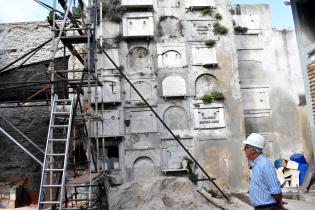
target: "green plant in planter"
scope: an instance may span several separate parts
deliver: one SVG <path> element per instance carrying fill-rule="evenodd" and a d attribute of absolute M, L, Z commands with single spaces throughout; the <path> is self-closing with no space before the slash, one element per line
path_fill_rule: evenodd
<path fill-rule="evenodd" d="M 215 35 L 225 35 L 228 31 L 228 29 L 220 24 L 221 23 L 214 23 L 213 27 L 213 31 Z"/>
<path fill-rule="evenodd" d="M 223 101 L 224 99 L 224 95 L 221 93 L 223 92 L 215 91 L 211 93 L 211 96 L 213 100 L 218 101 Z"/>
<path fill-rule="evenodd" d="M 209 47 L 214 47 L 216 43 L 216 40 L 208 39 L 210 40 L 205 41 L 205 45 Z"/>
<path fill-rule="evenodd" d="M 220 20 L 222 20 L 222 15 L 220 13 L 216 13 L 215 15 L 215 19 Z"/>
<path fill-rule="evenodd" d="M 235 33 L 238 34 L 243 34 L 247 33 L 248 29 L 247 27 L 237 26 L 235 26 L 234 29 Z"/>
<path fill-rule="evenodd" d="M 206 104 L 210 103 L 214 101 L 222 101 L 224 100 L 224 96 L 221 92 L 215 91 L 213 92 L 210 93 L 212 94 L 205 94 L 201 97 L 201 101 L 202 100 L 204 104 Z"/>
<path fill-rule="evenodd" d="M 201 97 L 201 101 L 202 100 L 204 104 L 207 104 L 212 102 L 212 98 L 210 94 L 205 94 Z"/>
<path fill-rule="evenodd" d="M 207 7 L 202 10 L 202 15 L 204 16 L 209 15 L 207 16 L 212 16 L 213 12 L 213 8 L 211 7 Z"/>
<path fill-rule="evenodd" d="M 146 106 L 146 103 L 141 101 L 137 102 L 134 104 L 137 106 Z"/>

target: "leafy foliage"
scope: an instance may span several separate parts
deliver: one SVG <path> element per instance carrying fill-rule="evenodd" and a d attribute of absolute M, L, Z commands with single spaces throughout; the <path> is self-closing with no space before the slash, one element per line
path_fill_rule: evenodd
<path fill-rule="evenodd" d="M 228 31 L 228 29 L 220 24 L 221 23 L 214 23 L 213 27 L 213 31 L 215 35 L 220 35 L 218 34 L 222 35 L 225 35 Z"/>
<path fill-rule="evenodd" d="M 201 101 L 202 100 L 204 104 L 206 104 L 210 103 L 214 101 L 222 101 L 224 100 L 224 96 L 221 92 L 215 91 L 210 94 L 205 94 L 201 97 Z"/>
<path fill-rule="evenodd" d="M 220 20 L 222 20 L 222 15 L 220 13 L 216 13 L 215 15 L 215 19 Z"/>
<path fill-rule="evenodd" d="M 235 26 L 234 29 L 235 33 L 238 34 L 243 34 L 247 33 L 248 29 L 247 27 L 237 26 Z"/>
<path fill-rule="evenodd" d="M 207 7 L 202 10 L 202 15 L 204 16 L 208 16 L 206 15 L 211 16 L 212 16 L 213 12 L 213 8 L 211 7 Z"/>
<path fill-rule="evenodd" d="M 214 47 L 216 43 L 216 40 L 208 39 L 210 40 L 205 41 L 205 45 L 209 47 Z"/>
<path fill-rule="evenodd" d="M 52 21 L 53 19 L 53 11 L 51 10 L 46 18 L 47 21 Z M 55 20 L 61 20 L 64 18 L 62 16 L 56 13 L 55 14 Z"/>

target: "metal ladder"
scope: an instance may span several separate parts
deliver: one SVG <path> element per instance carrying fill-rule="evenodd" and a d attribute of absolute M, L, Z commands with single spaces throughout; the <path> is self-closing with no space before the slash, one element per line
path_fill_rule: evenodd
<path fill-rule="evenodd" d="M 44 208 L 49 206 L 53 209 L 57 209 L 61 210 L 63 205 L 64 200 L 65 188 L 66 172 L 70 138 L 72 121 L 74 100 L 72 99 L 58 99 L 58 95 L 55 95 L 53 101 L 50 121 L 43 165 L 41 179 L 40 190 L 38 204 L 38 209 L 40 210 Z"/>

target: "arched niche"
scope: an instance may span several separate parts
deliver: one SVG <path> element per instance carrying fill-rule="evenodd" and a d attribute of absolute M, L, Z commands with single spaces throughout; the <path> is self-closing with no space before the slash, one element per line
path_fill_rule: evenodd
<path fill-rule="evenodd" d="M 164 52 L 162 55 L 162 60 L 163 66 L 168 67 L 181 67 L 183 66 L 182 61 L 182 56 L 178 51 L 172 50 L 171 50 Z"/>
<path fill-rule="evenodd" d="M 173 97 L 182 96 L 186 96 L 186 82 L 182 77 L 178 76 L 169 76 L 165 78 L 164 78 L 162 82 L 162 85 L 163 97 Z"/>
<path fill-rule="evenodd" d="M 146 82 L 142 81 L 138 81 L 134 83 L 133 84 L 136 88 L 141 94 L 145 99 L 148 99 L 152 97 L 152 85 Z M 141 99 L 134 89 L 130 86 L 130 99 L 133 100 L 139 100 Z"/>
<path fill-rule="evenodd" d="M 188 129 L 188 118 L 187 113 L 182 107 L 176 106 L 172 106 L 165 110 L 163 117 L 164 122 L 168 125 L 171 130 L 181 130 Z"/>
<path fill-rule="evenodd" d="M 195 91 L 196 97 L 200 97 L 207 93 L 209 94 L 210 93 L 213 91 L 217 90 L 217 79 L 213 76 L 209 74 L 202 74 L 204 75 L 200 75 L 196 80 L 195 85 Z"/>
<path fill-rule="evenodd" d="M 177 17 L 171 16 L 161 16 L 158 25 L 158 31 L 160 36 L 177 37 L 182 37 L 184 32 L 184 28 L 181 19 L 180 21 Z"/>
<path fill-rule="evenodd" d="M 134 164 L 133 165 L 133 174 L 134 180 L 137 180 L 149 178 L 153 177 L 155 175 L 154 168 L 154 162 L 149 157 L 143 156 L 135 160 Z"/>
<path fill-rule="evenodd" d="M 149 50 L 143 47 L 133 47 L 129 52 L 127 57 L 128 65 L 128 71 L 135 72 L 140 72 L 146 69 L 150 68 L 151 64 L 151 60 Z"/>

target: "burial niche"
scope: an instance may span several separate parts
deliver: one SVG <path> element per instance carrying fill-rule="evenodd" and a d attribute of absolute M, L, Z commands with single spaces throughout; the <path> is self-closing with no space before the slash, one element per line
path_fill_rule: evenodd
<path fill-rule="evenodd" d="M 150 68 L 151 64 L 151 60 L 149 50 L 143 47 L 135 47 L 129 51 L 127 60 L 128 62 L 128 71 L 136 73 L 137 72 L 145 71 L 146 72 Z"/>
<path fill-rule="evenodd" d="M 138 180 L 142 179 L 149 178 L 153 177 L 155 175 L 154 170 L 154 163 L 151 158 L 145 157 L 139 157 L 134 163 L 133 167 L 134 179 L 134 180 Z"/>
<path fill-rule="evenodd" d="M 163 66 L 168 67 L 181 67 L 183 66 L 182 59 L 182 55 L 178 52 L 174 50 L 169 50 L 162 54 L 162 62 Z"/>
<path fill-rule="evenodd" d="M 184 79 L 182 77 L 178 76 L 169 76 L 163 79 L 162 84 L 163 97 L 171 97 L 186 96 L 186 83 Z"/>
<path fill-rule="evenodd" d="M 136 88 L 141 94 L 145 99 L 150 99 L 152 96 L 152 88 L 151 84 L 148 83 L 143 81 L 139 81 L 134 83 L 133 84 Z M 133 100 L 142 100 L 133 88 L 130 85 L 130 99 Z"/>
<path fill-rule="evenodd" d="M 195 86 L 196 97 L 202 97 L 205 93 L 209 94 L 214 91 L 217 90 L 217 79 L 213 76 L 209 74 L 204 74 L 202 75 L 201 75 L 196 79 Z"/>
<path fill-rule="evenodd" d="M 163 119 L 166 124 L 167 125 L 168 125 L 171 130 L 181 130 L 188 129 L 188 117 L 186 111 L 182 108 L 177 106 L 174 106 L 170 107 L 164 112 Z"/>

